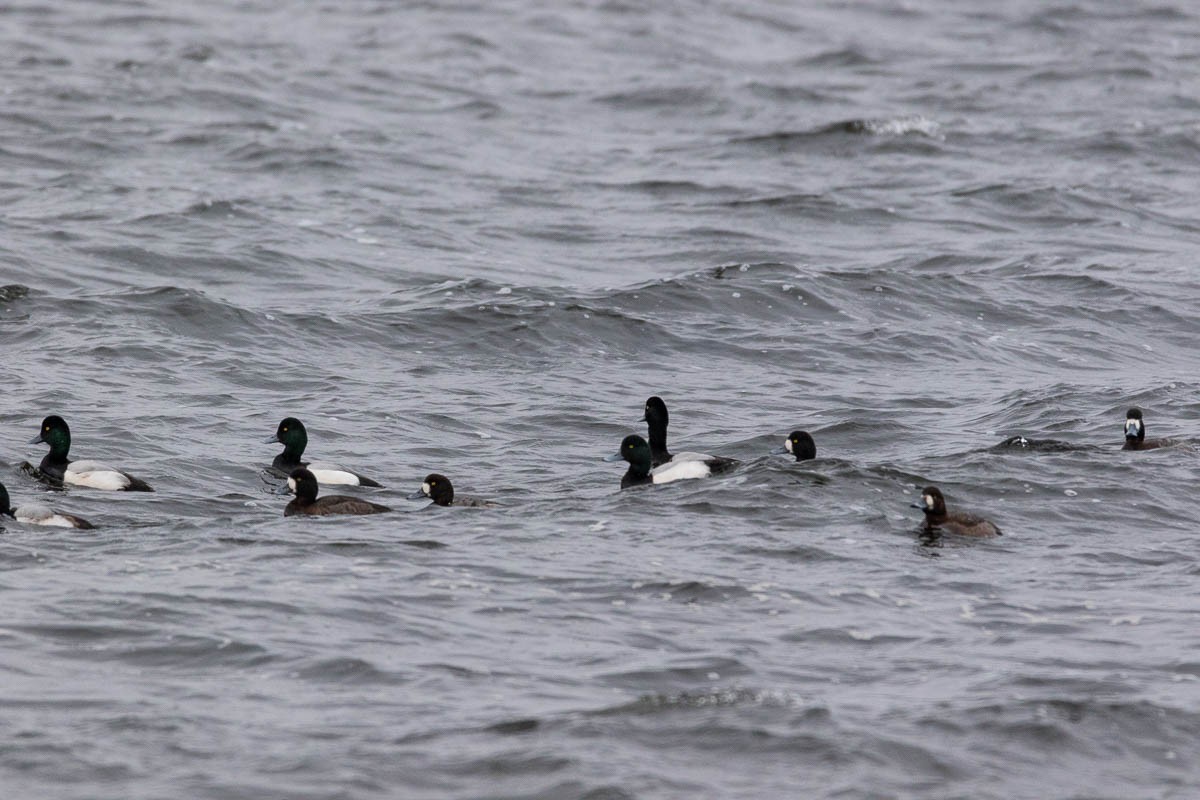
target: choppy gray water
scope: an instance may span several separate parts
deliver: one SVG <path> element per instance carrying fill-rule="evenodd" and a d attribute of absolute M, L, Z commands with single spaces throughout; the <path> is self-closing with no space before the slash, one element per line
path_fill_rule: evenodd
<path fill-rule="evenodd" d="M 102 526 L 95 534 L 9 526 L 0 543 L 0 786 L 9 798 L 1194 798 L 1200 790 L 1200 662 L 1197 449 L 1120 452 L 1124 409 L 1143 406 L 1150 436 L 1196 437 L 1200 318 L 1200 15 L 1186 2 L 548 3 L 15 3 L 0 10 L 0 342 L 4 358 L 3 480 L 18 505 L 43 494 L 16 466 L 45 452 L 25 444 L 48 412 L 72 422 L 75 457 L 116 461 L 157 487 L 151 496 L 69 490 L 49 500 Z M 260 472 L 279 448 L 260 443 L 287 414 L 308 423 L 311 456 L 344 461 L 387 485 L 364 494 L 399 510 L 377 518 L 290 520 Z M 648 394 L 667 398 L 672 442 L 745 460 L 730 477 L 618 493 L 622 467 L 600 462 L 638 422 Z M 919 541 L 911 501 L 926 482 L 1005 529 L 997 541 Z M 492 511 L 423 509 L 403 499 L 432 470 L 505 505 Z M 813 431 L 822 459 L 803 466 L 763 455 L 795 427 Z M 989 449 L 1016 433 L 1081 445 L 1059 453 Z"/>

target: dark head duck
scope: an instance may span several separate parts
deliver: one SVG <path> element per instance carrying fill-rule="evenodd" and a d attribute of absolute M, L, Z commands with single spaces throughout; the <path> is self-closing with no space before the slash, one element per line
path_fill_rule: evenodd
<path fill-rule="evenodd" d="M 335 495 L 318 498 L 318 482 L 310 469 L 298 468 L 289 475 L 288 485 L 295 493 L 295 498 L 285 507 L 284 516 L 303 515 L 364 515 L 388 512 L 391 508 L 354 497 Z"/>
<path fill-rule="evenodd" d="M 73 461 L 68 458 L 71 445 L 70 429 L 64 419 L 54 414 L 45 418 L 42 422 L 39 434 L 30 440 L 29 444 L 46 443 L 51 449 L 39 465 L 40 472 L 56 483 L 82 486 L 107 490 L 151 492 L 152 488 L 142 480 L 100 462 L 87 460 Z"/>
<path fill-rule="evenodd" d="M 334 464 L 312 462 L 305 462 L 301 460 L 308 442 L 307 432 L 302 422 L 295 418 L 289 416 L 280 422 L 274 436 L 267 439 L 267 443 L 282 443 L 285 449 L 273 459 L 272 466 L 286 475 L 301 467 L 307 467 L 322 485 L 354 485 L 380 488 L 382 484 Z"/>
<path fill-rule="evenodd" d="M 1145 428 L 1142 411 L 1137 407 L 1128 409 L 1125 422 L 1125 443 L 1122 449 L 1127 450 L 1145 450 L 1161 448 L 1167 445 L 1170 441 L 1163 439 L 1146 440 L 1145 435 Z"/>
<path fill-rule="evenodd" d="M 667 428 L 669 424 L 669 414 L 665 403 L 660 396 L 652 396 L 645 402 L 645 412 L 642 421 L 647 423 L 652 466 L 658 466 L 671 460 L 672 456 L 667 447 Z"/>
<path fill-rule="evenodd" d="M 736 465 L 736 460 L 713 456 L 706 453 L 696 452 L 684 452 L 673 454 L 667 449 L 667 429 L 669 422 L 669 415 L 665 402 L 659 396 L 652 396 L 646 401 L 643 421 L 647 423 L 652 466 L 654 468 L 671 463 L 686 461 L 704 461 L 708 460 L 728 462 L 727 467 Z"/>
<path fill-rule="evenodd" d="M 816 459 L 816 450 L 815 443 L 811 435 L 805 431 L 796 430 L 789 434 L 783 445 L 772 450 L 770 454 L 793 454 L 795 461 Z"/>
<path fill-rule="evenodd" d="M 451 481 L 442 474 L 432 473 L 426 476 L 419 489 L 410 495 L 408 499 L 412 500 L 429 499 L 436 505 L 446 507 L 452 506 L 465 507 L 495 507 L 495 503 L 479 498 L 463 496 L 456 496 Z"/>
<path fill-rule="evenodd" d="M 0 483 L 0 517 L 9 517 L 21 523 L 66 528 L 91 529 L 95 527 L 86 520 L 76 516 L 55 511 L 41 504 L 32 504 L 14 508 L 10 506 L 10 500 L 7 490 L 4 485 Z"/>
<path fill-rule="evenodd" d="M 708 457 L 704 459 L 696 459 L 680 461 L 672 461 L 657 467 L 652 466 L 651 448 L 643 438 L 637 435 L 629 435 L 624 438 L 618 452 L 605 458 L 604 461 L 613 462 L 623 460 L 630 464 L 621 482 L 621 488 L 646 484 L 661 484 L 683 479 L 700 478 L 723 472 L 733 468 L 738 463 L 730 459 Z"/>
<path fill-rule="evenodd" d="M 922 490 L 921 501 L 911 506 L 924 511 L 924 530 L 928 532 L 941 531 L 965 536 L 986 537 L 1002 535 L 1000 529 L 992 523 L 980 517 L 962 512 L 948 513 L 943 495 L 937 487 L 927 486 Z"/>

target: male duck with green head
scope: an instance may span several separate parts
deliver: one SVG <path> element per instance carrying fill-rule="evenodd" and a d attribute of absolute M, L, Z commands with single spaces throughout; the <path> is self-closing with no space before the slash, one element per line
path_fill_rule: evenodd
<path fill-rule="evenodd" d="M 306 468 L 315 478 L 319 484 L 361 486 L 382 488 L 380 483 L 351 471 L 337 464 L 317 462 L 305 462 L 301 460 L 308 442 L 307 432 L 302 422 L 295 418 L 287 417 L 279 423 L 275 435 L 264 441 L 268 443 L 282 443 L 285 449 L 273 459 L 272 465 L 274 469 L 285 475 L 289 475 L 297 469 Z"/>
<path fill-rule="evenodd" d="M 71 436 L 69 426 L 60 416 L 54 415 L 44 418 L 38 435 L 31 440 L 29 444 L 46 443 L 51 449 L 39 465 L 40 472 L 54 483 L 114 491 L 138 491 L 149 492 L 153 490 L 146 482 L 101 462 L 90 460 L 71 461 L 68 457 L 71 445 Z"/>
<path fill-rule="evenodd" d="M 621 489 L 646 484 L 662 484 L 684 479 L 702 478 L 728 471 L 737 466 L 737 462 L 731 459 L 712 457 L 700 460 L 671 461 L 654 468 L 651 446 L 639 435 L 628 435 L 622 442 L 618 452 L 605 458 L 607 462 L 624 460 L 630 465 L 621 482 Z"/>

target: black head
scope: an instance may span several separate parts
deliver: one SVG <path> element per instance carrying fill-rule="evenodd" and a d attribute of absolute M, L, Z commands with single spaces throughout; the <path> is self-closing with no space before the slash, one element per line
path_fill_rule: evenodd
<path fill-rule="evenodd" d="M 669 414 L 665 403 L 660 396 L 653 396 L 648 398 L 645 404 L 643 422 L 646 422 L 653 426 L 658 425 L 665 427 L 669 424 Z"/>
<path fill-rule="evenodd" d="M 946 507 L 944 497 L 938 488 L 934 486 L 927 486 L 922 491 L 921 501 L 918 503 L 913 503 L 912 507 L 922 509 L 928 518 L 930 516 L 938 517 L 946 515 Z"/>
<path fill-rule="evenodd" d="M 10 499 L 6 487 L 2 484 L 0 484 L 0 515 L 4 515 L 13 516 L 13 510 L 10 505 Z"/>
<path fill-rule="evenodd" d="M 304 446 L 307 442 L 307 434 L 304 425 L 297 418 L 287 417 L 280 422 L 274 436 L 266 440 L 268 443 L 279 442 L 289 447 Z"/>
<path fill-rule="evenodd" d="M 649 445 L 642 437 L 635 434 L 627 436 L 623 439 L 618 453 L 606 457 L 605 461 L 614 461 L 623 460 L 627 462 L 638 471 L 648 473 L 651 467 L 651 453 Z"/>
<path fill-rule="evenodd" d="M 316 499 L 318 491 L 318 483 L 312 472 L 304 468 L 299 468 L 292 471 L 288 480 L 289 487 L 294 491 L 297 498 L 310 502 Z"/>
<path fill-rule="evenodd" d="M 65 453 L 70 448 L 70 430 L 64 419 L 57 415 L 53 415 L 45 418 L 42 422 L 38 435 L 31 440 L 29 444 L 46 443 L 50 445 L 51 452 L 60 451 Z"/>
<path fill-rule="evenodd" d="M 1145 436 L 1145 431 L 1142 411 L 1137 407 L 1128 409 L 1125 424 L 1125 436 L 1126 440 L 1134 440 L 1140 442 L 1144 440 Z"/>
<path fill-rule="evenodd" d="M 290 415 L 280 423 L 280 427 L 275 428 L 275 436 L 267 439 L 268 443 L 275 441 L 283 445 L 283 455 L 287 461 L 300 461 L 300 457 L 304 455 L 304 450 L 308 445 L 308 433 L 304 427 L 304 423 Z"/>
<path fill-rule="evenodd" d="M 789 434 L 785 441 L 783 446 L 771 452 L 778 454 L 787 453 L 793 455 L 796 461 L 802 461 L 816 458 L 816 446 L 812 436 L 807 431 L 796 430 Z"/>
<path fill-rule="evenodd" d="M 425 477 L 419 490 L 410 495 L 409 499 L 419 499 L 426 498 L 430 499 L 439 506 L 452 506 L 454 495 L 453 488 L 450 480 L 441 474 L 431 473 Z"/>

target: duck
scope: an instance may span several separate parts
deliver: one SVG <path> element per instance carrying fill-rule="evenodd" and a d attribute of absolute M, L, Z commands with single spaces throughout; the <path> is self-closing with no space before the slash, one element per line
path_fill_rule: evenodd
<path fill-rule="evenodd" d="M 1020 435 L 1010 437 L 995 445 L 990 449 L 997 452 L 1017 450 L 1028 451 L 1062 452 L 1079 451 L 1090 449 L 1085 445 L 1075 445 L 1062 440 L 1046 439 L 1033 439 Z"/>
<path fill-rule="evenodd" d="M 621 482 L 621 488 L 649 484 L 663 484 L 685 479 L 703 478 L 728 471 L 737 466 L 736 460 L 714 457 L 669 462 L 654 468 L 652 461 L 652 451 L 646 440 L 636 434 L 624 437 L 618 452 L 604 458 L 606 462 L 626 461 L 630 465 Z"/>
<path fill-rule="evenodd" d="M 652 396 L 646 400 L 643 421 L 647 423 L 649 443 L 651 454 L 652 468 L 673 462 L 722 460 L 735 464 L 737 460 L 714 456 L 705 453 L 693 452 L 670 453 L 667 447 L 667 429 L 669 422 L 669 414 L 664 400 L 658 396 Z"/>
<path fill-rule="evenodd" d="M 936 530 L 971 537 L 987 537 L 1003 535 L 994 523 L 972 514 L 961 512 L 948 513 L 944 497 L 940 490 L 934 486 L 927 486 L 922 491 L 921 502 L 912 504 L 912 508 L 918 508 L 924 511 L 924 531 L 929 534 Z"/>
<path fill-rule="evenodd" d="M 10 504 L 10 498 L 4 485 L 0 483 L 0 516 L 6 516 L 20 523 L 63 528 L 94 529 L 95 526 L 86 520 L 77 516 L 56 511 L 42 504 L 29 504 L 14 508 Z"/>
<path fill-rule="evenodd" d="M 1127 411 L 1125 423 L 1125 443 L 1122 449 L 1134 451 L 1156 449 L 1171 445 L 1171 441 L 1167 439 L 1161 439 L 1145 440 L 1145 428 L 1142 411 L 1135 407 Z"/>
<path fill-rule="evenodd" d="M 46 443 L 51 448 L 38 467 L 41 474 L 50 478 L 56 483 L 114 491 L 129 491 L 152 492 L 153 490 L 145 481 L 98 461 L 86 460 L 70 461 L 68 457 L 71 444 L 70 428 L 62 417 L 53 414 L 43 419 L 39 433 L 28 444 Z"/>
<path fill-rule="evenodd" d="M 298 468 L 292 471 L 288 479 L 288 485 L 295 493 L 295 498 L 285 507 L 284 516 L 303 515 L 319 516 L 330 515 L 365 515 L 392 511 L 389 507 L 354 497 L 339 495 L 329 495 L 318 499 L 318 481 L 312 472 L 305 468 Z"/>
<path fill-rule="evenodd" d="M 382 484 L 335 464 L 315 462 L 303 462 L 301 459 L 308 442 L 307 432 L 302 422 L 295 418 L 289 416 L 279 423 L 275 435 L 265 440 L 266 443 L 282 443 L 285 449 L 273 459 L 272 467 L 286 475 L 290 475 L 294 470 L 304 467 L 312 473 L 320 484 L 331 485 L 344 485 L 382 488 Z"/>
<path fill-rule="evenodd" d="M 784 444 L 771 450 L 770 453 L 775 455 L 784 454 L 793 454 L 795 462 L 816 459 L 816 447 L 813 438 L 807 431 L 795 430 L 786 437 Z"/>
<path fill-rule="evenodd" d="M 480 498 L 460 495 L 456 495 L 450 480 L 443 475 L 434 472 L 426 476 L 419 489 L 407 497 L 411 500 L 430 499 L 436 505 L 446 507 L 452 506 L 463 507 L 496 507 L 496 503 Z"/>

